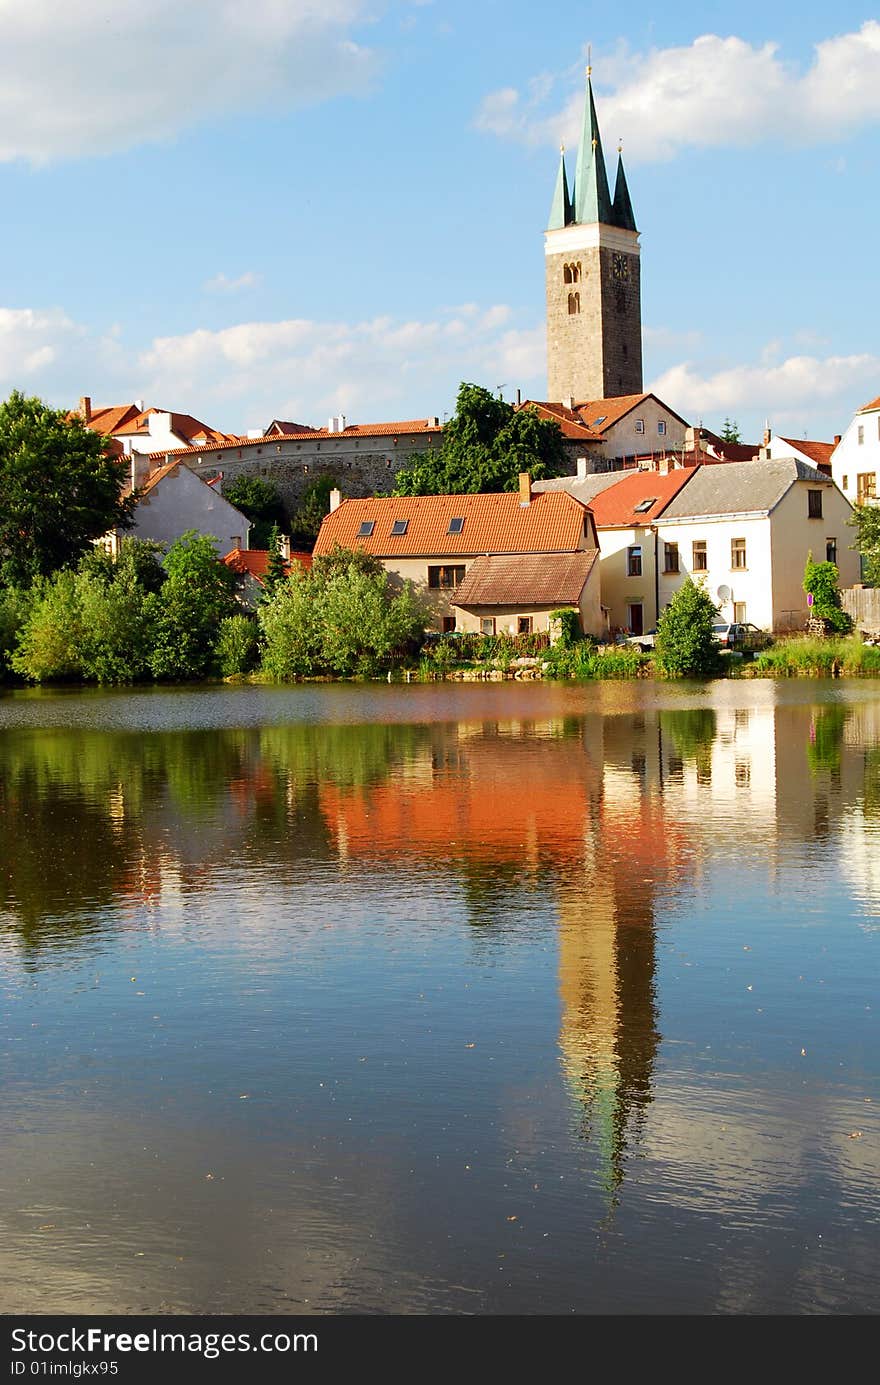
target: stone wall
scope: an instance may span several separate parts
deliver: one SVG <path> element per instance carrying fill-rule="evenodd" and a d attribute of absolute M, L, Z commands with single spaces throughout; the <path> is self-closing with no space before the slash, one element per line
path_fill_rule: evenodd
<path fill-rule="evenodd" d="M 194 450 L 181 456 L 188 467 L 207 481 L 222 472 L 221 490 L 242 476 L 256 477 L 276 487 L 289 514 L 297 509 L 309 485 L 323 477 L 331 478 L 345 497 L 354 498 L 389 492 L 393 488 L 395 476 L 419 453 L 439 447 L 440 430 L 435 433 L 367 436 L 358 439 L 323 436 L 317 440 L 299 437 L 272 437 L 219 449 Z"/>

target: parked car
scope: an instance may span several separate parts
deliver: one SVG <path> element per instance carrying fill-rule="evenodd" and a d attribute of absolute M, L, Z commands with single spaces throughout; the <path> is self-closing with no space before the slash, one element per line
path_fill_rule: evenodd
<path fill-rule="evenodd" d="M 770 641 L 769 635 L 751 623 L 737 622 L 721 622 L 713 625 L 714 637 L 724 650 L 751 651 L 765 648 Z"/>
<path fill-rule="evenodd" d="M 653 629 L 638 635 L 627 636 L 624 642 L 628 644 L 632 644 L 638 647 L 644 652 L 651 652 L 655 647 L 655 643 L 657 631 L 656 626 Z"/>

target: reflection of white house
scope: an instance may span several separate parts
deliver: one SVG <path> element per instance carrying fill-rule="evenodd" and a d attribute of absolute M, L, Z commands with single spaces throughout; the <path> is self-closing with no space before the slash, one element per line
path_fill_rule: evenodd
<path fill-rule="evenodd" d="M 660 557 L 659 590 L 662 610 L 688 575 L 704 581 L 724 620 L 744 620 L 774 631 L 803 628 L 809 612 L 801 583 L 807 559 L 834 561 L 839 566 L 841 586 L 850 586 L 859 579 L 859 557 L 849 548 L 851 507 L 834 483 L 820 472 L 796 459 L 747 462 L 727 466 L 701 467 L 663 511 L 657 522 Z"/>
<path fill-rule="evenodd" d="M 880 472 L 880 396 L 859 409 L 834 450 L 831 460 L 832 477 L 852 505 L 875 500 L 878 494 L 877 483 Z"/>
<path fill-rule="evenodd" d="M 134 512 L 134 528 L 128 531 L 115 530 L 107 541 L 113 551 L 121 538 L 127 534 L 136 538 L 156 541 L 168 545 L 188 530 L 215 538 L 218 556 L 222 557 L 234 549 L 247 549 L 251 522 L 212 486 L 204 481 L 181 463 L 172 463 L 152 473 L 140 487 L 138 502 Z"/>

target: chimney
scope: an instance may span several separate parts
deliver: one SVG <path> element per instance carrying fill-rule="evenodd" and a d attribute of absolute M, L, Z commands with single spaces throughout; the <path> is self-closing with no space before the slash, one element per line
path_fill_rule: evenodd
<path fill-rule="evenodd" d="M 231 550 L 237 550 L 242 551 L 241 542 L 241 535 L 233 535 L 230 539 Z"/>
<path fill-rule="evenodd" d="M 338 430 L 340 433 L 345 431 L 346 425 L 346 415 L 338 415 Z"/>
<path fill-rule="evenodd" d="M 588 474 L 587 465 L 588 467 L 588 461 L 587 457 L 578 457 L 576 461 L 577 469 L 577 476 L 579 480 L 585 479 Z"/>
<path fill-rule="evenodd" d="M 340 490 L 335 488 L 330 491 L 329 500 L 329 513 L 333 513 L 340 506 L 342 499 Z"/>
<path fill-rule="evenodd" d="M 569 410 L 573 409 L 573 397 L 571 394 L 567 394 L 561 401 L 564 407 Z"/>
<path fill-rule="evenodd" d="M 532 497 L 530 472 L 519 473 L 519 495 L 520 505 L 523 507 L 530 505 Z"/>
<path fill-rule="evenodd" d="M 91 398 L 86 396 L 80 398 L 79 407 L 79 412 L 85 424 L 89 423 L 92 415 Z"/>
<path fill-rule="evenodd" d="M 769 421 L 766 421 L 762 439 L 762 443 L 765 448 L 770 445 L 771 433 Z"/>
<path fill-rule="evenodd" d="M 520 408 L 521 402 L 521 389 L 518 387 L 516 390 L 516 406 Z"/>
<path fill-rule="evenodd" d="M 290 536 L 285 534 L 279 534 L 278 539 L 278 547 L 281 557 L 286 561 L 290 560 L 291 545 Z"/>
<path fill-rule="evenodd" d="M 332 434 L 336 432 L 336 423 L 337 421 L 335 416 L 331 416 L 328 420 L 327 432 Z"/>
<path fill-rule="evenodd" d="M 130 476 L 132 492 L 143 485 L 150 472 L 150 464 L 147 455 L 133 451 L 130 455 Z"/>
<path fill-rule="evenodd" d="M 141 414 L 144 410 L 144 399 L 137 399 L 133 401 L 135 409 Z"/>
<path fill-rule="evenodd" d="M 435 428 L 439 428 L 440 424 L 439 416 L 430 416 L 426 421 L 428 427 Z"/>
<path fill-rule="evenodd" d="M 833 437 L 833 444 L 835 447 L 839 445 L 841 441 L 841 436 L 842 435 L 838 434 Z"/>

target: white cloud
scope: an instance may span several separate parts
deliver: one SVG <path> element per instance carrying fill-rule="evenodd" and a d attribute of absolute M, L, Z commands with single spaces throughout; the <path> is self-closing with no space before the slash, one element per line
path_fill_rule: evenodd
<path fill-rule="evenodd" d="M 261 276 L 253 271 L 246 271 L 237 277 L 231 278 L 221 272 L 206 281 L 203 286 L 204 290 L 211 293 L 233 293 L 258 286 Z"/>
<path fill-rule="evenodd" d="M 67 348 L 76 346 L 83 331 L 60 309 L 37 310 L 0 308 L 0 381 L 11 389 L 17 385 L 26 386 L 29 378 L 51 366 Z"/>
<path fill-rule="evenodd" d="M 601 99 L 601 124 L 610 139 L 623 138 L 628 161 L 668 160 L 685 147 L 745 146 L 770 140 L 802 145 L 833 141 L 880 119 L 880 23 L 869 19 L 859 30 L 816 42 L 811 65 L 802 73 L 780 56 L 778 43 L 754 45 L 736 36 L 701 35 L 689 45 L 633 54 L 625 44 L 595 66 L 596 83 Z M 543 77 L 533 80 L 525 97 L 510 86 L 486 95 L 475 120 L 480 129 L 535 145 L 577 142 L 584 98 L 580 87 L 560 110 L 546 110 L 550 84 Z"/>
<path fill-rule="evenodd" d="M 808 422 L 819 413 L 825 418 L 833 411 L 840 421 L 837 430 L 842 432 L 853 412 L 876 387 L 880 374 L 880 356 L 869 354 L 833 356 L 794 355 L 778 360 L 776 343 L 769 344 L 758 363 L 734 365 L 705 375 L 691 360 L 674 365 L 652 381 L 647 387 L 685 416 L 694 419 L 728 414 L 757 417 L 769 416 L 775 428 Z"/>
<path fill-rule="evenodd" d="M 494 387 L 503 383 L 507 399 L 520 387 L 525 394 L 540 395 L 544 386 L 544 328 L 517 325 L 507 304 L 467 304 L 439 312 L 434 318 L 406 320 L 383 316 L 352 323 L 299 319 L 243 322 L 218 330 L 200 329 L 143 343 L 128 341 L 115 323 L 99 333 L 75 322 L 60 309 L 44 310 L 0 308 L 0 396 L 16 387 L 39 394 L 60 408 L 88 393 L 97 405 L 143 397 L 156 406 L 190 412 L 227 431 L 245 431 L 278 416 L 320 424 L 332 413 L 343 412 L 362 421 L 425 416 L 451 410 L 460 381 L 471 380 Z"/>
<path fill-rule="evenodd" d="M 378 67 L 375 55 L 352 40 L 354 27 L 370 18 L 365 0 L 130 0 L 75 0 L 4 0 L 0 8 L 0 161 L 22 158 L 36 164 L 57 159 L 114 152 L 169 137 L 194 124 L 249 109 L 297 105 L 364 88 Z"/>

